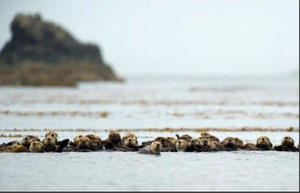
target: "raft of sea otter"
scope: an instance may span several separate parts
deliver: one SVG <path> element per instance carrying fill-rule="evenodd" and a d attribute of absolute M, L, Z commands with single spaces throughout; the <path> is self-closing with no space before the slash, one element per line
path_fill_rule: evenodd
<path fill-rule="evenodd" d="M 267 136 L 261 136 L 256 140 L 256 144 L 250 143 L 245 144 L 241 139 L 234 137 L 227 137 L 221 142 L 217 137 L 203 131 L 198 138 L 193 138 L 187 134 L 180 136 L 176 133 L 176 137 L 157 137 L 153 140 L 147 141 L 139 145 L 136 135 L 129 133 L 122 137 L 118 132 L 111 130 L 107 139 L 103 140 L 95 134 L 81 135 L 76 136 L 72 141 L 65 139 L 61 141 L 58 141 L 58 134 L 54 131 L 50 131 L 45 134 L 45 138 L 41 141 L 37 136 L 29 135 L 25 136 L 21 141 L 13 141 L 0 145 L 0 152 L 79 152 L 102 151 L 125 151 L 123 152 L 133 151 L 144 154 L 160 154 L 160 152 L 202 152 L 225 151 L 247 150 L 250 151 L 268 151 L 272 150 L 277 151 L 299 151 L 299 144 L 296 148 L 294 140 L 292 137 L 288 136 L 283 137 L 280 145 L 273 145 Z"/>

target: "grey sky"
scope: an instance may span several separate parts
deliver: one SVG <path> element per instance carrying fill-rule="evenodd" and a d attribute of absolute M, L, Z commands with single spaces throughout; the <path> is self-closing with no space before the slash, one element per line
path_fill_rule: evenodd
<path fill-rule="evenodd" d="M 15 14 L 19 12 L 30 13 L 41 13 L 43 18 L 60 24 L 68 30 L 77 38 L 82 41 L 95 43 L 101 46 L 103 55 L 106 62 L 112 65 L 117 72 L 122 75 L 141 73 L 167 73 L 230 74 L 234 73 L 243 74 L 287 73 L 299 69 L 299 0 L 293 0 L 96 0 L 0 0 L 0 48 L 10 39 L 9 25 Z"/>

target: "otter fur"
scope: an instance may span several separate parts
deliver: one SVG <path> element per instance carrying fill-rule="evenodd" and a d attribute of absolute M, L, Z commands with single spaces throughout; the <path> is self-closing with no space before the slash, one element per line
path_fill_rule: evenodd
<path fill-rule="evenodd" d="M 90 147 L 90 143 L 91 141 L 89 137 L 83 136 L 77 141 L 77 143 L 76 148 L 79 149 L 89 149 Z"/>
<path fill-rule="evenodd" d="M 244 145 L 243 149 L 251 151 L 257 151 L 261 149 L 257 148 L 255 144 L 251 143 L 248 143 L 244 144 Z"/>
<path fill-rule="evenodd" d="M 176 142 L 176 139 L 173 137 L 167 137 L 167 140 L 169 140 L 171 144 L 175 146 Z"/>
<path fill-rule="evenodd" d="M 139 148 L 138 145 L 137 137 L 133 134 L 132 133 L 128 133 L 122 138 L 121 143 L 121 147 L 119 148 L 114 148 L 115 150 L 124 151 L 138 151 Z"/>
<path fill-rule="evenodd" d="M 274 147 L 275 150 L 278 151 L 299 151 L 299 150 L 295 145 L 294 140 L 293 138 L 289 136 L 284 136 L 286 137 L 283 137 L 281 141 L 281 145 L 275 146 Z"/>
<path fill-rule="evenodd" d="M 41 152 L 39 153 L 44 152 L 44 146 L 42 142 L 38 141 L 34 141 L 30 144 L 29 151 L 32 152 Z"/>
<path fill-rule="evenodd" d="M 180 136 L 177 134 L 176 133 L 177 140 L 181 139 L 187 141 L 185 142 L 189 142 L 193 139 L 192 138 L 190 135 L 186 134 L 185 134 L 181 136 Z"/>
<path fill-rule="evenodd" d="M 10 146 L 15 144 L 20 145 L 21 143 L 19 141 L 15 140 L 13 141 L 11 141 L 5 144 L 2 145 L 6 146 Z"/>
<path fill-rule="evenodd" d="M 179 139 L 178 141 L 177 139 L 176 146 L 176 151 L 179 152 L 185 152 L 187 148 L 188 144 L 188 142 L 187 141 L 183 139 Z"/>
<path fill-rule="evenodd" d="M 45 152 L 55 152 L 57 148 L 56 145 L 57 147 L 57 140 L 56 138 L 51 136 L 52 135 L 46 135 L 46 137 L 42 140 L 42 144 L 43 142 Z"/>
<path fill-rule="evenodd" d="M 6 152 L 11 152 L 15 153 L 24 152 L 29 152 L 29 149 L 25 146 L 24 145 L 15 143 L 15 144 L 10 145 L 4 148 L 3 151 Z"/>
<path fill-rule="evenodd" d="M 46 135 L 48 136 L 44 138 L 42 142 L 43 143 L 45 152 L 62 152 L 63 148 L 67 146 L 69 142 L 69 139 L 64 139 L 66 140 L 60 141 L 58 143 L 57 138 L 50 136 L 52 135 Z"/>
<path fill-rule="evenodd" d="M 54 131 L 49 131 L 45 134 L 45 138 L 50 137 L 54 138 L 56 141 L 57 144 L 58 138 L 58 134 Z"/>
<path fill-rule="evenodd" d="M 210 146 L 211 142 L 210 139 L 205 136 L 202 136 L 198 138 L 200 145 L 197 151 L 200 152 L 205 152 L 210 151 Z"/>
<path fill-rule="evenodd" d="M 240 149 L 244 149 L 244 144 L 242 140 L 236 137 L 234 139 L 233 137 L 236 147 Z"/>
<path fill-rule="evenodd" d="M 272 144 L 270 141 L 270 139 L 266 136 L 261 136 L 257 139 L 256 143 L 256 147 L 262 150 L 271 150 L 273 145 Z"/>
<path fill-rule="evenodd" d="M 210 142 L 210 145 L 209 150 L 212 151 L 221 151 L 225 150 L 225 148 L 220 141 L 219 141 L 214 140 Z"/>
<path fill-rule="evenodd" d="M 237 150 L 236 141 L 233 137 L 226 137 L 222 142 L 222 144 L 225 148 L 226 151 L 230 151 Z"/>
<path fill-rule="evenodd" d="M 159 155 L 161 151 L 162 145 L 159 141 L 153 141 L 151 144 L 139 150 L 138 153 L 143 154 L 152 154 Z"/>
<path fill-rule="evenodd" d="M 27 147 L 28 149 L 30 145 L 33 141 L 39 141 L 40 143 L 40 139 L 37 137 L 33 135 L 28 135 L 26 136 L 22 139 L 21 144 Z"/>
<path fill-rule="evenodd" d="M 202 132 L 201 135 L 201 137 L 206 138 L 210 140 L 210 142 L 215 141 L 220 141 L 217 137 L 205 132 Z"/>
<path fill-rule="evenodd" d="M 200 142 L 199 140 L 194 138 L 195 139 L 190 140 L 188 143 L 188 145 L 186 149 L 186 152 L 192 152 L 199 151 L 200 147 L 201 149 Z"/>
<path fill-rule="evenodd" d="M 116 147 L 120 147 L 121 145 L 121 137 L 119 133 L 113 130 L 110 130 L 109 134 L 107 139 L 102 141 L 102 145 L 104 146 L 106 150 L 110 149 L 114 149 Z"/>
<path fill-rule="evenodd" d="M 161 152 L 168 152 L 173 150 L 174 148 L 174 147 L 171 141 L 169 140 L 165 137 L 157 137 L 153 140 L 156 141 L 160 142 L 161 146 L 162 146 L 161 148 Z"/>
<path fill-rule="evenodd" d="M 102 146 L 102 142 L 100 137 L 95 134 L 89 134 L 84 137 L 88 137 L 90 140 L 89 149 L 93 151 L 98 151 L 103 149 Z"/>
<path fill-rule="evenodd" d="M 90 134 L 84 135 L 80 134 L 80 135 L 75 136 L 73 142 L 69 142 L 70 146 L 63 148 L 63 152 L 78 151 L 82 152 L 97 151 L 102 150 L 102 142 L 100 137 L 95 134 Z"/>

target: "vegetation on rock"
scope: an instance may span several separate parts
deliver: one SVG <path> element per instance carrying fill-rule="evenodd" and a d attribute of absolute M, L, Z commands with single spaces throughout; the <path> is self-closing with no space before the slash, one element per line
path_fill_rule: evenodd
<path fill-rule="evenodd" d="M 29 15 L 17 14 L 11 24 L 12 39 L 5 45 L 0 54 L 0 84 L 7 85 L 37 85 L 60 86 L 75 86 L 78 81 L 95 81 L 99 80 L 112 81 L 120 81 L 121 79 L 117 77 L 110 66 L 106 65 L 103 61 L 100 50 L 96 45 L 80 43 L 69 33 L 61 27 L 51 22 L 43 21 L 39 14 L 33 15 Z"/>

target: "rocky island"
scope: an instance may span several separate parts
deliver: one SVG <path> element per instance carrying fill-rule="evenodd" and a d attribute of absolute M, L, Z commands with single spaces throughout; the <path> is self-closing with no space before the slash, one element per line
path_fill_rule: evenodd
<path fill-rule="evenodd" d="M 84 44 L 75 39 L 71 34 L 61 27 L 51 22 L 43 21 L 39 14 L 31 15 L 17 14 L 14 18 L 10 27 L 12 34 L 11 40 L 6 43 L 0 53 L 0 85 L 7 85 L 60 86 L 75 86 L 78 81 L 119 81 L 123 80 L 115 74 L 111 67 L 106 64 L 102 59 L 101 52 L 98 46 L 91 44 Z"/>

